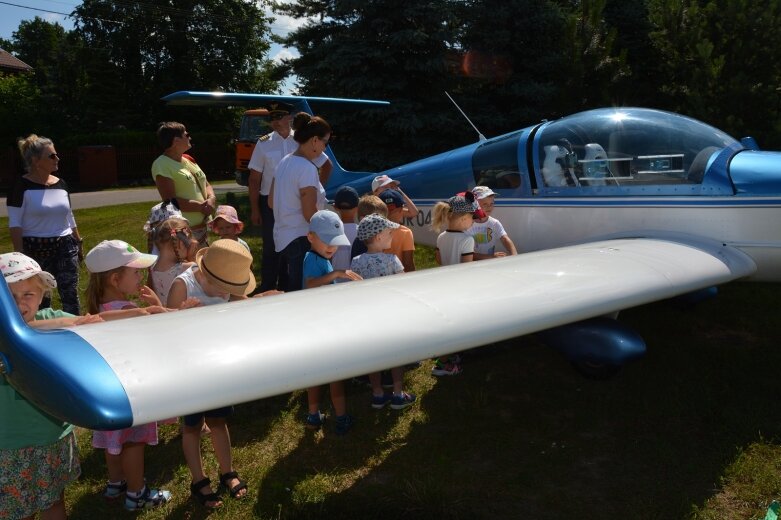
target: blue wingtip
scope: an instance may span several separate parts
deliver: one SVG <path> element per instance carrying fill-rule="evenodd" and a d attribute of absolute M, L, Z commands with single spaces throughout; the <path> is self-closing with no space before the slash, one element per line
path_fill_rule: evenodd
<path fill-rule="evenodd" d="M 101 355 L 87 342 L 70 330 L 39 331 L 26 326 L 4 280 L 0 285 L 0 349 L 4 366 L 4 376 L 9 384 L 24 397 L 49 414 L 61 420 L 92 429 L 113 430 L 132 426 L 133 416 L 128 398 L 120 381 Z"/>

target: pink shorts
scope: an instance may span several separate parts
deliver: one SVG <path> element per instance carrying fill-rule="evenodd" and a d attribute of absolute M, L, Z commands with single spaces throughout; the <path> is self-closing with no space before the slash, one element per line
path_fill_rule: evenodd
<path fill-rule="evenodd" d="M 156 445 L 158 442 L 157 423 L 150 423 L 120 430 L 104 431 L 93 431 L 93 447 L 107 450 L 109 454 L 116 455 L 120 454 L 125 443 L 144 443 L 148 445 Z"/>

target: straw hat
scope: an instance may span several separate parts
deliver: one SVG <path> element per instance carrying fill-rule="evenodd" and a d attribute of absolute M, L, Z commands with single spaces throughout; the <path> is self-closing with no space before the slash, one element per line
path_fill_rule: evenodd
<path fill-rule="evenodd" d="M 195 261 L 203 274 L 208 278 L 210 282 L 224 291 L 234 295 L 246 295 L 252 292 L 257 285 L 251 269 L 252 257 L 245 247 L 238 242 L 230 239 L 221 239 L 212 243 L 209 247 L 201 249 L 197 252 Z"/>

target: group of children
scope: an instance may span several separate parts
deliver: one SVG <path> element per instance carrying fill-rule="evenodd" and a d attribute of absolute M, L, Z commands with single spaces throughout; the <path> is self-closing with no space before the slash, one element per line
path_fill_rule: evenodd
<path fill-rule="evenodd" d="M 256 288 L 249 245 L 238 237 L 244 227 L 232 206 L 219 206 L 209 228 L 221 238 L 199 250 L 186 220 L 169 201 L 155 206 L 146 225 L 149 253 L 143 253 L 119 239 L 100 242 L 84 258 L 90 277 L 86 293 L 89 315 L 78 317 L 49 309 L 37 310 L 45 294 L 57 284 L 35 261 L 18 252 L 0 255 L 0 267 L 25 321 L 32 326 L 52 328 L 173 311 L 247 298 Z M 349 282 L 415 271 L 413 232 L 401 223 L 406 218 L 414 218 L 418 209 L 400 189 L 398 182 L 381 175 L 373 181 L 373 193 L 359 197 L 354 188 L 344 187 L 337 192 L 334 204 L 336 212 L 321 209 L 310 219 L 308 238 L 311 248 L 304 260 L 302 287 L 308 289 L 343 281 Z M 10 484 L 0 483 L 3 505 L 25 517 L 40 511 L 64 511 L 62 490 L 79 475 L 78 457 L 74 450 L 72 427 L 62 425 L 21 398 L 2 380 L 0 405 L 7 407 L 9 399 L 20 400 L 28 424 L 44 424 L 48 449 L 31 454 L 22 440 L 11 446 L 0 445 L 0 465 L 42 468 L 37 480 L 47 482 L 48 494 L 34 493 L 36 500 L 5 498 L 10 496 L 27 497 L 29 493 L 8 493 L 6 489 L 25 489 L 38 483 L 21 477 Z M 431 226 L 438 232 L 436 258 L 440 266 L 517 253 L 500 222 L 491 216 L 495 194 L 490 188 L 479 186 L 434 206 Z M 108 479 L 103 495 L 108 500 L 123 498 L 126 509 L 139 510 L 164 504 L 172 497 L 169 491 L 147 487 L 144 477 L 144 446 L 157 444 L 158 424 L 154 423 L 112 431 L 93 432 L 93 447 L 105 450 Z M 183 418 L 182 437 L 183 453 L 192 478 L 191 495 L 209 509 L 224 504 L 205 473 L 199 444 L 207 424 L 219 467 L 219 482 L 233 498 L 245 497 L 248 487 L 233 468 L 227 419 L 232 413 L 232 406 L 188 415 Z M 392 392 L 385 393 L 381 372 L 369 374 L 372 408 L 401 410 L 416 402 L 416 396 L 403 390 L 404 367 L 390 368 Z M 343 382 L 330 383 L 330 393 L 335 413 L 335 433 L 343 434 L 350 430 L 354 419 L 347 413 Z M 304 422 L 311 429 L 321 428 L 325 416 L 320 410 L 320 387 L 308 388 L 308 413 Z M 433 375 L 454 375 L 461 372 L 459 355 L 435 361 Z M 67 456 L 68 464 L 48 464 Z M 149 270 L 148 285 L 144 284 L 144 270 Z M 494 250 L 500 242 L 508 253 Z M 279 293 L 271 290 L 255 297 Z"/>

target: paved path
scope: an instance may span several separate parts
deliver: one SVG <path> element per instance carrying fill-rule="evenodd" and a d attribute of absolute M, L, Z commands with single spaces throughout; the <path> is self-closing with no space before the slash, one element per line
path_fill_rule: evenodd
<path fill-rule="evenodd" d="M 140 202 L 159 202 L 160 198 L 157 189 L 153 187 L 151 188 L 143 188 L 119 190 L 108 190 L 95 192 L 71 193 L 71 204 L 73 209 L 80 209 L 115 205 Z M 221 183 L 212 185 L 216 195 L 218 195 L 229 192 L 244 192 L 248 189 L 235 183 Z M 0 198 L 0 217 L 7 217 L 7 212 L 6 197 Z"/>

